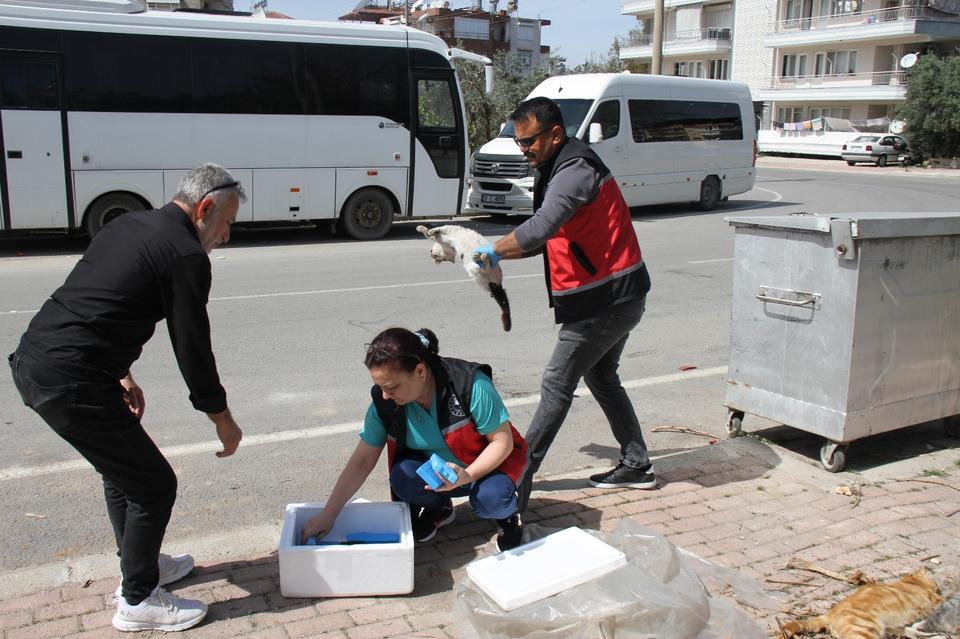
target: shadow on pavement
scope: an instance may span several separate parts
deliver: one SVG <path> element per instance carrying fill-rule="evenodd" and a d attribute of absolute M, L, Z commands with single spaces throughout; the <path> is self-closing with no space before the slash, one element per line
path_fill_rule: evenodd
<path fill-rule="evenodd" d="M 927 475 L 933 478 L 960 472 L 957 455 L 948 455 L 953 461 L 942 459 L 934 454 L 943 451 L 960 451 L 960 440 L 947 435 L 942 419 L 870 436 L 851 442 L 846 452 L 845 471 L 877 475 L 886 468 L 892 477 Z M 782 425 L 749 432 L 753 435 L 816 462 L 820 460 L 820 449 L 825 440 L 819 436 L 800 429 Z"/>

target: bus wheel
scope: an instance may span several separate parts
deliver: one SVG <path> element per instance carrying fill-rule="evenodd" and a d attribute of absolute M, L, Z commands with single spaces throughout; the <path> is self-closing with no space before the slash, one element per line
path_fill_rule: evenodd
<path fill-rule="evenodd" d="M 701 182 L 700 197 L 697 205 L 700 210 L 707 211 L 712 210 L 720 198 L 720 187 L 719 180 L 714 176 L 709 176 Z"/>
<path fill-rule="evenodd" d="M 350 236 L 358 240 L 374 240 L 384 237 L 390 229 L 393 221 L 394 213 L 394 208 L 388 196 L 378 189 L 367 188 L 358 191 L 349 197 L 344 205 L 341 217 L 342 225 Z"/>
<path fill-rule="evenodd" d="M 85 221 L 86 230 L 91 238 L 95 236 L 103 226 L 113 219 L 127 212 L 142 210 L 147 208 L 144 202 L 132 195 L 121 193 L 114 193 L 105 195 L 95 200 L 88 210 Z"/>

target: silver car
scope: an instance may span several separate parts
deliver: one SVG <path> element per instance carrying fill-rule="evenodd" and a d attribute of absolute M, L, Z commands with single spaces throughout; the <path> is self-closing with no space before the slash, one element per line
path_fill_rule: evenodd
<path fill-rule="evenodd" d="M 873 135 L 861 135 L 846 143 L 842 146 L 841 157 L 851 166 L 859 162 L 869 162 L 883 167 L 889 162 L 897 162 L 899 156 L 907 150 L 907 143 L 902 137 L 890 134 L 883 135 L 877 134 Z"/>

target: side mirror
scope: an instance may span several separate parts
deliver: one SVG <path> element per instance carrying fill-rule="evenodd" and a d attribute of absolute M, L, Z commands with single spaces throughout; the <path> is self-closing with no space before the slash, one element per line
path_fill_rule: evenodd
<path fill-rule="evenodd" d="M 588 140 L 589 144 L 595 144 L 603 140 L 602 127 L 601 123 L 597 122 L 594 122 L 589 125 Z"/>
<path fill-rule="evenodd" d="M 485 95 L 492 95 L 494 90 L 494 70 L 492 65 L 488 64 L 484 66 L 485 90 Z"/>

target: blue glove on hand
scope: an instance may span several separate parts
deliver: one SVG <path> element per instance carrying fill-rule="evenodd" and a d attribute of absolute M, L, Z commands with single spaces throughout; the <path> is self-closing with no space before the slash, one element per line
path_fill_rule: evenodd
<path fill-rule="evenodd" d="M 476 249 L 473 254 L 473 261 L 482 268 L 486 268 L 486 263 L 483 261 L 482 256 L 488 256 L 490 269 L 496 267 L 503 258 L 494 251 L 493 245 L 487 244 Z"/>

